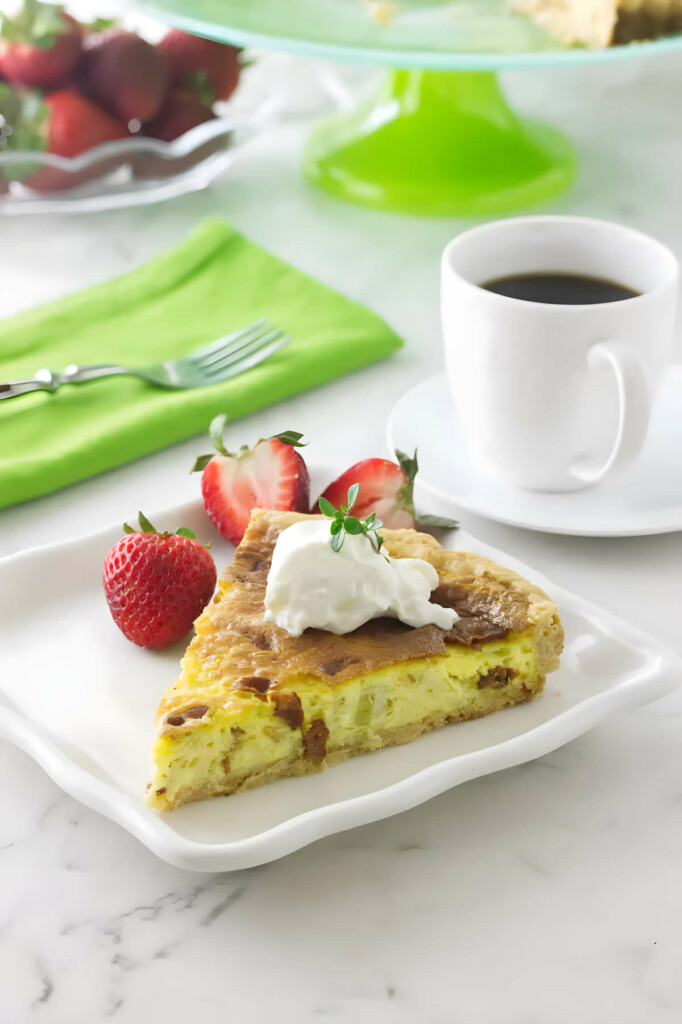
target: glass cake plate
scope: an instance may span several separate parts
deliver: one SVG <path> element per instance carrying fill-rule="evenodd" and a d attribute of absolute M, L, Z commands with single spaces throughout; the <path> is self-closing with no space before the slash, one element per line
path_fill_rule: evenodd
<path fill-rule="evenodd" d="M 507 103 L 496 78 L 495 71 L 610 62 L 682 49 L 682 35 L 603 50 L 563 47 L 530 19 L 510 13 L 504 0 L 397 0 L 395 17 L 384 27 L 371 18 L 363 0 L 171 0 L 130 0 L 121 4 L 191 32 L 233 43 L 334 60 L 370 63 L 391 69 L 377 93 L 355 110 L 339 114 L 316 127 L 304 153 L 304 173 L 311 182 L 337 196 L 377 208 L 420 214 L 482 216 L 514 211 L 549 199 L 570 187 L 576 172 L 576 156 L 569 141 L 551 126 L 518 116 Z"/>

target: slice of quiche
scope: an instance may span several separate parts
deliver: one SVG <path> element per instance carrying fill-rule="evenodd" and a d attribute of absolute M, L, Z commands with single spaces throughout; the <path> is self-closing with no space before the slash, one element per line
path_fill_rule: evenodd
<path fill-rule="evenodd" d="M 555 604 L 536 585 L 478 555 L 444 550 L 433 537 L 411 530 L 381 530 L 391 557 L 416 557 L 428 561 L 438 571 L 439 583 L 430 600 L 455 609 L 461 617 L 448 632 L 432 625 L 414 629 L 390 618 L 376 618 L 346 636 L 310 629 L 297 638 L 264 618 L 264 597 L 273 550 L 280 531 L 306 517 L 295 513 L 256 510 L 230 567 L 224 572 L 215 598 L 195 623 L 196 633 L 183 660 L 180 678 L 162 699 L 157 715 L 152 780 L 148 788 L 148 804 L 167 811 L 185 802 L 232 793 L 285 777 L 323 770 L 353 755 L 412 740 L 445 724 L 480 717 L 540 694 L 547 674 L 558 667 L 564 634 Z"/>
<path fill-rule="evenodd" d="M 513 12 L 531 17 L 549 33 L 566 46 L 583 46 L 591 48 L 601 48 L 653 39 L 682 32 L 682 0 L 508 0 L 508 6 Z M 382 26 L 389 27 L 401 10 L 408 11 L 416 5 L 413 0 L 364 0 L 371 17 Z M 453 9 L 461 15 L 461 5 L 453 4 Z"/>

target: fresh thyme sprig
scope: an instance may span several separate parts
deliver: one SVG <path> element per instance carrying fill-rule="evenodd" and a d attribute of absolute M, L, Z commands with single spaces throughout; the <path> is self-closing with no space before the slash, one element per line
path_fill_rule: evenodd
<path fill-rule="evenodd" d="M 338 510 L 324 497 L 319 498 L 319 507 L 322 513 L 332 520 L 330 527 L 331 541 L 331 547 L 336 552 L 341 551 L 346 535 L 366 535 L 378 554 L 384 542 L 384 538 L 377 532 L 384 524 L 373 512 L 363 520 L 358 519 L 350 514 L 351 510 L 357 499 L 360 485 L 356 483 L 349 488 L 346 505 L 342 505 Z"/>

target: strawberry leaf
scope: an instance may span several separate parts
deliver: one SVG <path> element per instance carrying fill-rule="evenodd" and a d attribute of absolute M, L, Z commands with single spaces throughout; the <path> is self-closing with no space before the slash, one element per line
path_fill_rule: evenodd
<path fill-rule="evenodd" d="M 177 532 L 174 535 L 183 537 L 192 540 L 196 540 L 196 535 L 194 531 L 188 528 L 182 527 L 175 531 Z M 209 541 L 209 543 L 201 544 L 202 547 L 207 550 L 211 549 L 212 545 Z"/>
<path fill-rule="evenodd" d="M 206 467 L 214 458 L 214 453 L 199 456 L 190 471 L 190 473 L 198 472 L 202 472 Z"/>
<path fill-rule="evenodd" d="M 415 479 L 418 471 L 417 449 L 415 449 L 414 454 L 411 458 L 400 450 L 396 449 L 395 454 L 399 464 L 406 476 L 406 482 L 402 488 L 398 491 L 398 503 L 415 519 L 415 514 L 414 499 L 413 495 Z"/>
<path fill-rule="evenodd" d="M 158 532 L 155 528 L 141 511 L 138 514 L 138 518 L 141 529 L 141 532 L 157 534 Z"/>
<path fill-rule="evenodd" d="M 188 528 L 182 527 L 176 530 L 176 535 L 179 536 L 184 537 L 188 539 L 195 540 L 196 536 L 195 532 Z"/>
<path fill-rule="evenodd" d="M 459 523 L 446 517 L 424 514 L 420 514 L 415 517 L 415 523 L 420 526 L 425 526 L 437 528 L 454 529 L 459 528 Z"/>
<path fill-rule="evenodd" d="M 31 0 L 26 0 L 19 12 L 13 17 L 2 16 L 2 36 L 8 43 L 27 44 L 44 51 L 51 49 L 62 34 L 68 31 L 68 23 L 62 16 L 60 8 L 52 4 L 44 4 Z"/>
<path fill-rule="evenodd" d="M 201 70 L 196 72 L 188 78 L 187 85 L 189 88 L 206 107 L 211 108 L 216 101 L 215 93 L 211 85 L 210 77 L 206 71 Z"/>
<path fill-rule="evenodd" d="M 304 434 L 290 430 L 273 436 L 273 439 L 279 440 L 283 443 L 295 447 L 305 447 L 309 443 L 302 443 L 301 440 Z"/>
<path fill-rule="evenodd" d="M 100 33 L 116 26 L 117 22 L 114 18 L 96 17 L 88 26 L 94 33 Z"/>
<path fill-rule="evenodd" d="M 123 525 L 123 530 L 125 534 L 131 534 L 139 532 L 136 528 L 132 527 L 126 522 Z"/>

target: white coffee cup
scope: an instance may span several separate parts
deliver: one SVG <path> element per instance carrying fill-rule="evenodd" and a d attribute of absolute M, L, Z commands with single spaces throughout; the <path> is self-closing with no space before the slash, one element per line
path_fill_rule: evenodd
<path fill-rule="evenodd" d="M 445 249 L 442 260 L 442 319 L 448 380 L 473 459 L 483 469 L 501 475 L 515 485 L 537 490 L 566 491 L 591 486 L 633 462 L 646 438 L 652 399 L 666 365 L 671 361 L 678 280 L 678 264 L 670 249 L 644 234 L 616 224 L 585 218 L 541 216 L 511 219 L 480 226 L 458 236 Z M 502 277 L 537 273 L 566 273 L 611 280 L 641 294 L 620 301 L 586 305 L 558 305 L 514 299 L 487 290 L 480 285 Z"/>

